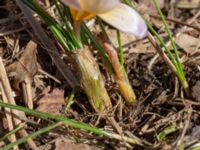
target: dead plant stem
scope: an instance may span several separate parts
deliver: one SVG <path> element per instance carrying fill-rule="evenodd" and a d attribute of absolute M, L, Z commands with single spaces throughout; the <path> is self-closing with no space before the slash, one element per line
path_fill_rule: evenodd
<path fill-rule="evenodd" d="M 8 126 L 9 131 L 12 131 L 14 128 L 12 117 L 12 114 L 10 109 L 8 108 L 4 108 L 6 112 L 6 115 Z M 8 103 L 8 101 L 3 88 L 1 83 L 0 86 L 0 90 L 1 88 L 3 102 Z M 16 135 L 14 134 L 10 135 L 9 138 L 10 142 L 15 142 L 16 140 Z M 13 146 L 13 150 L 18 150 L 19 149 L 17 144 L 14 148 Z"/>
<path fill-rule="evenodd" d="M 16 104 L 12 94 L 12 90 L 9 82 L 5 68 L 3 62 L 2 58 L 0 56 L 0 80 L 2 84 L 3 89 L 5 93 L 5 95 L 8 101 L 8 103 L 15 105 Z M 18 118 L 22 118 L 26 116 L 25 115 L 23 112 L 20 112 L 16 110 L 11 110 L 12 113 L 14 117 L 13 118 L 15 125 L 16 126 L 20 124 L 21 122 L 22 121 Z M 33 140 L 29 138 L 28 143 L 33 150 L 37 149 L 37 147 Z M 22 136 L 23 137 L 28 135 L 28 134 L 25 129 L 21 129 L 23 130 L 19 131 L 20 136 Z"/>
<path fill-rule="evenodd" d="M 167 64 L 168 66 L 172 71 L 174 73 L 177 75 L 177 72 L 175 67 L 171 61 L 165 53 L 159 46 L 150 32 L 148 32 L 147 37 L 155 49 L 164 60 Z"/>

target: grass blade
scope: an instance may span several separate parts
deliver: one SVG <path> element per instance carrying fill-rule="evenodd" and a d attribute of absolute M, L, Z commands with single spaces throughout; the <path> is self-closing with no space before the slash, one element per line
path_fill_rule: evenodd
<path fill-rule="evenodd" d="M 27 114 L 37 117 L 45 119 L 52 119 L 60 123 L 62 122 L 63 123 L 73 127 L 76 128 L 82 129 L 87 131 L 90 132 L 94 133 L 98 135 L 107 137 L 126 142 L 139 145 L 151 145 L 151 144 L 138 138 L 139 137 L 134 136 L 131 138 L 125 136 L 112 133 L 98 128 L 93 127 L 87 124 L 76 121 L 72 119 L 70 119 L 57 115 L 50 114 L 42 112 L 41 112 L 17 105 L 14 105 L 2 102 L 1 100 L 0 102 L 0 106 L 2 107 L 11 108 L 9 109 L 14 109 L 25 112 Z M 54 126 L 55 124 L 51 126 L 55 127 Z M 46 127 L 45 130 L 47 130 Z"/>
<path fill-rule="evenodd" d="M 157 1 L 158 0 L 153 0 L 154 5 L 160 16 L 165 27 L 165 30 L 168 35 L 170 40 L 175 53 L 176 62 L 173 63 L 177 66 L 177 70 L 180 75 L 180 80 L 181 82 L 185 80 L 185 78 L 181 63 L 180 64 L 180 60 L 177 48 L 173 39 L 171 31 L 169 29 L 168 25 L 162 12 L 160 9 L 159 5 Z"/>
<path fill-rule="evenodd" d="M 119 47 L 119 51 L 120 61 L 121 66 L 125 72 L 124 61 L 124 57 L 122 44 L 120 31 L 118 29 L 117 32 L 117 39 Z"/>
<path fill-rule="evenodd" d="M 174 66 L 175 65 L 177 70 L 177 74 L 182 85 L 188 97 L 189 96 L 190 98 L 190 93 L 189 86 L 186 80 L 182 65 L 180 61 L 180 59 L 177 47 L 176 46 L 176 45 L 172 36 L 172 34 L 166 21 L 165 17 L 162 12 L 157 1 L 158 0 L 153 0 L 154 5 L 156 9 L 159 14 L 159 16 L 160 16 L 165 27 L 165 30 L 167 34 L 168 35 L 174 51 L 175 55 L 175 59 L 176 61 L 174 62 Z"/>
<path fill-rule="evenodd" d="M 171 33 L 168 26 L 164 16 L 161 11 L 158 4 L 157 0 L 153 0 L 153 2 L 162 20 L 164 25 L 165 25 L 166 33 L 167 33 L 172 44 L 172 46 L 174 50 L 175 56 L 172 53 L 165 43 L 164 41 L 152 26 L 146 19 L 146 23 L 148 27 L 148 28 L 153 34 L 157 39 L 159 42 L 164 48 L 169 56 L 169 57 L 174 65 L 176 69 L 175 72 L 172 67 L 168 67 L 175 73 L 179 79 L 183 87 L 185 92 L 188 97 L 191 97 L 190 89 L 187 81 L 186 80 L 185 76 L 179 56 L 178 51 L 177 49 Z M 124 4 L 125 3 L 131 7 L 134 8 L 134 7 L 130 0 L 124 0 Z M 168 64 L 167 61 L 166 63 Z"/>
<path fill-rule="evenodd" d="M 53 123 L 55 124 L 50 125 L 47 127 L 41 129 L 31 134 L 30 134 L 27 136 L 20 139 L 15 142 L 9 144 L 1 148 L 1 150 L 9 150 L 16 145 L 18 145 L 26 142 L 30 139 L 33 139 L 40 135 L 45 133 L 52 129 L 53 129 L 61 125 L 63 123 L 59 122 L 57 123 Z"/>

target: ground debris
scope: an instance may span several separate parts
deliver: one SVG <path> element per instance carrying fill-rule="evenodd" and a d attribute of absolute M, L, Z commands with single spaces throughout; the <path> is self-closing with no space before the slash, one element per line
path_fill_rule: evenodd
<path fill-rule="evenodd" d="M 45 94 L 41 99 L 39 99 L 37 103 L 38 107 L 37 106 L 36 110 L 49 113 L 54 114 L 60 114 L 60 112 L 62 108 L 62 107 L 65 103 L 64 96 L 64 91 L 59 89 L 52 89 L 54 90 L 50 93 Z"/>
<path fill-rule="evenodd" d="M 179 81 L 165 63 L 158 55 L 147 37 L 138 41 L 136 37 L 121 33 L 122 44 L 124 53 L 125 66 L 130 83 L 136 94 L 138 103 L 133 106 L 126 105 L 123 98 L 119 93 L 117 83 L 102 63 L 102 59 L 95 49 L 93 53 L 101 71 L 113 108 L 105 113 L 95 113 L 90 105 L 86 96 L 76 80 L 78 73 L 69 55 L 65 53 L 61 47 L 53 37 L 45 23 L 35 15 L 32 16 L 39 25 L 44 33 L 48 35 L 48 42 L 41 36 L 35 36 L 35 34 L 42 35 L 34 24 L 27 25 L 31 18 L 26 17 L 12 0 L 2 0 L 0 3 L 0 55 L 3 59 L 14 92 L 21 90 L 20 84 L 25 80 L 30 80 L 33 93 L 33 109 L 74 119 L 111 132 L 131 137 L 135 135 L 140 138 L 152 144 L 152 146 L 147 147 L 131 145 L 121 141 L 110 139 L 66 126 L 59 127 L 54 131 L 40 136 L 35 139 L 39 150 L 47 150 L 54 149 L 56 150 L 69 149 L 97 150 L 104 149 L 127 150 L 132 149 L 140 150 L 144 149 L 163 150 L 179 149 L 181 144 L 187 150 L 191 149 L 196 144 L 200 143 L 200 112 L 200 49 L 200 21 L 199 0 L 158 0 L 160 6 L 165 16 L 171 30 L 181 58 L 186 76 L 192 91 L 192 98 L 186 97 Z M 139 10 L 150 22 L 167 44 L 174 55 L 172 48 L 160 18 L 154 8 L 152 1 L 144 0 L 139 1 L 135 1 Z M 49 120 L 44 121 L 34 117 L 28 116 L 27 131 L 31 133 L 46 125 Z M 165 141 L 160 141 L 155 137 L 166 128 L 172 125 L 175 125 L 179 130 L 174 133 L 166 136 Z M 106 25 L 106 29 L 112 45 L 118 53 L 119 47 L 116 36 L 116 30 Z M 58 14 L 51 0 L 42 1 L 38 0 L 44 8 L 48 8 L 48 12 L 59 20 Z M 93 19 L 91 29 L 96 36 L 101 31 L 99 26 Z M 6 134 L 7 127 L 2 125 L 5 119 L 0 119 L 0 135 L 2 136 Z M 73 90 L 67 83 L 67 71 L 70 70 L 69 80 L 75 85 Z M 27 48 L 23 49 L 32 38 L 36 44 L 31 48 Z M 62 107 L 66 105 L 65 97 L 71 100 L 68 108 Z M 26 144 L 21 144 L 20 149 L 26 149 Z M 38 72 L 38 65 L 40 70 L 45 70 L 46 74 Z M 21 95 L 16 95 L 16 99 L 23 99 Z M 17 101 L 17 105 L 24 105 L 21 101 Z M 5 117 L 2 108 L 0 114 Z M 7 139 L 0 144 L 7 144 Z M 37 126 L 31 123 L 37 121 Z M 51 79 L 47 74 L 52 75 Z M 36 45 L 38 53 L 36 55 Z M 39 80 L 35 77 L 38 76 Z"/>
<path fill-rule="evenodd" d="M 69 150 L 100 150 L 102 149 L 93 146 L 87 145 L 89 144 L 73 143 L 73 142 L 69 140 L 63 139 L 59 138 L 61 139 L 57 139 L 55 143 L 55 150 L 66 150 L 66 148 Z"/>

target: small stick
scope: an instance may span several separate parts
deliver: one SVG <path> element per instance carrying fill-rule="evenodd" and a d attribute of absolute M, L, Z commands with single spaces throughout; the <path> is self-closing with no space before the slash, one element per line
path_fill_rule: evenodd
<path fill-rule="evenodd" d="M 11 131 L 15 128 L 14 127 L 12 119 L 12 114 L 10 109 L 8 108 L 4 108 L 7 113 L 6 114 L 7 121 L 8 123 L 8 127 L 9 131 Z M 8 103 L 8 101 L 5 95 L 5 93 L 1 83 L 0 84 L 0 88 L 2 92 L 2 94 L 3 102 Z M 10 142 L 15 142 L 16 140 L 16 135 L 14 134 L 10 135 L 9 138 Z M 18 145 L 17 145 L 12 149 L 16 150 L 19 150 Z"/>
<path fill-rule="evenodd" d="M 185 136 L 190 124 L 191 121 L 192 109 L 190 104 L 189 106 L 189 110 L 187 110 L 188 114 L 188 115 L 184 122 L 184 127 L 180 136 L 178 139 L 178 142 L 177 140 L 176 145 L 177 149 L 179 148 L 177 147 L 181 147 L 180 146 L 183 141 Z M 186 107 L 188 106 L 184 106 Z M 186 110 L 187 108 L 188 109 L 187 107 Z"/>
<path fill-rule="evenodd" d="M 2 84 L 2 86 L 4 90 L 4 91 L 9 103 L 14 104 L 15 104 L 15 101 L 12 94 L 12 90 L 10 86 L 9 79 L 8 81 L 7 75 L 3 62 L 2 58 L 0 56 L 0 73 L 1 71 L 0 76 L 0 80 Z M 19 117 L 20 119 L 20 115 L 18 111 L 14 110 L 12 110 L 12 112 L 14 115 Z M 18 118 L 14 118 L 15 123 L 18 124 L 21 122 Z"/>
<path fill-rule="evenodd" d="M 38 72 L 44 75 L 45 75 L 59 84 L 61 84 L 61 81 L 47 72 L 41 69 L 38 69 Z"/>
<path fill-rule="evenodd" d="M 22 75 L 20 80 L 22 83 L 22 87 L 24 100 L 27 106 L 31 109 L 33 108 L 33 102 L 32 98 L 33 98 L 32 94 L 32 90 L 31 86 L 32 82 L 33 79 L 32 79 L 34 75 L 35 75 L 37 71 L 36 58 L 36 54 L 37 44 L 32 40 L 30 40 L 27 45 L 25 49 L 23 54 L 19 60 L 18 60 L 19 62 L 26 72 L 26 74 Z M 28 63 L 27 65 L 27 61 L 30 61 L 29 65 Z M 20 75 L 21 74 L 17 75 L 20 76 Z"/>
<path fill-rule="evenodd" d="M 167 18 L 165 19 L 171 22 L 172 22 L 186 26 L 190 27 L 198 31 L 199 32 L 200 32 L 200 28 L 196 26 L 189 24 L 191 23 L 186 23 L 182 21 L 176 20 L 178 19 Z M 157 19 L 161 19 L 161 17 L 157 15 L 151 15 L 149 16 Z"/>
<path fill-rule="evenodd" d="M 22 87 L 24 100 L 26 104 L 27 107 L 28 105 L 28 108 L 33 109 L 33 103 L 32 96 L 31 83 L 28 79 L 24 79 L 26 80 L 22 82 Z"/>
<path fill-rule="evenodd" d="M 176 38 L 180 36 L 182 32 L 186 30 L 188 25 L 190 28 L 191 26 L 191 25 L 196 19 L 197 18 L 200 16 L 200 11 L 198 11 L 198 12 L 193 18 L 188 21 L 187 25 L 183 26 L 179 31 L 178 33 L 174 35 L 174 38 Z M 165 45 L 169 45 L 172 43 L 169 41 L 165 43 L 168 43 Z M 198 28 L 198 31 L 200 31 L 200 28 Z M 193 26 L 193 28 L 194 28 L 194 27 Z M 196 28 L 196 30 L 197 30 L 197 29 Z"/>
<path fill-rule="evenodd" d="M 15 29 L 7 31 L 2 32 L 0 33 L 0 37 L 3 37 L 11 34 L 18 33 L 18 32 L 26 30 L 27 26 L 25 26 Z"/>
<path fill-rule="evenodd" d="M 150 32 L 148 32 L 147 36 L 149 40 L 153 46 L 159 54 L 164 60 L 167 64 L 170 69 L 177 75 L 177 72 L 175 67 L 171 61 L 161 48 L 159 46 Z"/>
<path fill-rule="evenodd" d="M 14 105 L 16 104 L 12 94 L 12 90 L 9 82 L 5 68 L 3 62 L 2 58 L 0 56 L 0 80 L 2 84 L 3 89 L 5 93 L 5 95 L 9 103 Z M 21 116 L 25 116 L 26 115 L 22 112 L 20 113 L 19 111 L 12 109 L 11 111 L 13 115 L 13 116 L 17 116 L 13 118 L 15 125 L 17 125 L 21 123 L 21 120 L 18 118 L 24 118 Z M 31 139 L 27 141 L 29 142 L 28 143 L 33 150 L 37 149 L 37 147 L 33 140 Z M 28 134 L 25 129 L 22 129 L 19 133 L 22 137 L 27 136 Z"/>

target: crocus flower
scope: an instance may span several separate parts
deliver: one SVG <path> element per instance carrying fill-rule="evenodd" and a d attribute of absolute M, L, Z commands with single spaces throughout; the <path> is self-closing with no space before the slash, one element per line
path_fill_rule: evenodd
<path fill-rule="evenodd" d="M 97 16 L 99 17 L 107 23 L 116 28 L 120 30 L 134 35 L 140 38 L 146 37 L 147 29 L 146 24 L 142 18 L 135 10 L 124 4 L 119 0 L 61 0 L 65 5 L 69 6 L 74 22 L 74 30 L 79 36 L 80 25 L 80 21 L 91 18 Z M 99 71 L 94 67 L 91 69 L 94 65 L 95 61 L 88 61 L 92 59 L 92 55 L 88 55 L 85 50 L 75 54 L 76 61 L 81 71 L 81 80 L 86 93 L 93 107 L 96 111 L 100 111 L 109 110 L 112 105 L 110 101 L 109 97 L 105 89 L 103 81 Z M 118 57 L 114 49 L 106 46 L 106 41 L 100 38 L 99 40 L 101 44 L 111 61 L 115 74 L 116 81 L 119 86 L 119 90 L 122 95 L 129 104 L 134 104 L 136 101 L 136 97 L 134 93 L 126 75 L 123 71 L 121 67 L 119 62 Z M 84 67 L 89 65 L 91 67 Z"/>
<path fill-rule="evenodd" d="M 130 33 L 140 38 L 145 37 L 147 32 L 147 28 L 145 23 L 141 16 L 133 9 L 126 5 L 121 3 L 120 0 L 61 0 L 64 4 L 69 6 L 74 20 L 79 21 L 85 19 L 89 19 L 95 16 L 98 16 L 107 23 L 116 28 L 124 32 Z"/>

